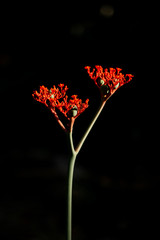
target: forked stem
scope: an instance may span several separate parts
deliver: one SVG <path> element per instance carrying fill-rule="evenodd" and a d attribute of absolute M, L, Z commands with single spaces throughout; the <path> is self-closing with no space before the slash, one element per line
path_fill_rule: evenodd
<path fill-rule="evenodd" d="M 73 139 L 73 135 L 72 137 L 73 130 L 74 118 L 71 118 L 70 127 L 68 135 L 69 135 L 69 139 L 71 151 L 71 156 L 69 161 L 68 176 L 68 190 L 67 209 L 67 240 L 71 240 L 72 238 L 72 197 L 73 183 L 73 179 L 74 169 L 76 158 L 79 152 L 87 137 L 93 126 L 100 114 L 102 110 L 105 105 L 106 101 L 102 101 L 99 108 L 98 109 L 90 124 L 80 141 L 76 149 L 74 148 Z"/>

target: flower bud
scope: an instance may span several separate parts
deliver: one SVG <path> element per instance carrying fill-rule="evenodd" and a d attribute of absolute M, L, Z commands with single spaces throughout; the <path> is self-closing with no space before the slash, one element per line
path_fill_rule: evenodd
<path fill-rule="evenodd" d="M 103 97 L 107 97 L 109 94 L 110 93 L 110 89 L 108 85 L 102 85 L 100 89 L 101 89 L 101 93 Z"/>
<path fill-rule="evenodd" d="M 102 87 L 100 86 L 104 85 L 104 80 L 100 78 L 99 78 L 96 80 L 99 87 Z"/>
<path fill-rule="evenodd" d="M 78 109 L 76 105 L 71 109 L 70 110 L 68 113 L 69 117 L 75 117 L 77 115 L 78 111 Z"/>
<path fill-rule="evenodd" d="M 115 89 L 117 89 L 118 88 L 120 84 L 118 83 L 117 83 L 114 88 Z"/>
<path fill-rule="evenodd" d="M 54 99 L 54 95 L 53 93 L 50 97 L 50 98 Z"/>
<path fill-rule="evenodd" d="M 54 99 L 54 94 L 52 94 L 52 90 L 50 89 L 49 91 L 50 95 L 51 93 L 50 98 Z"/>

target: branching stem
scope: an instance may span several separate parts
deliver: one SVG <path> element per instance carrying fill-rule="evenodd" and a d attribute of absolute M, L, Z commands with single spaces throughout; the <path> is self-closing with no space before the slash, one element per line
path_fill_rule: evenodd
<path fill-rule="evenodd" d="M 105 104 L 107 102 L 102 100 L 100 106 L 97 111 L 90 124 L 80 141 L 75 150 L 74 146 L 72 133 L 73 133 L 74 118 L 72 117 L 71 119 L 69 132 L 68 133 L 70 145 L 71 151 L 71 156 L 69 161 L 68 176 L 68 191 L 67 212 L 67 240 L 71 240 L 72 238 L 72 197 L 73 181 L 73 177 L 74 169 L 76 158 L 79 152 L 87 137 L 93 126 L 100 114 Z"/>

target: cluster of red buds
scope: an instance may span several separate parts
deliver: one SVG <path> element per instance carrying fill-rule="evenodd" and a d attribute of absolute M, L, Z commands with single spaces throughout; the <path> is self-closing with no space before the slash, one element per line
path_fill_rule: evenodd
<path fill-rule="evenodd" d="M 63 129 L 64 127 L 65 131 L 66 129 L 62 123 L 59 118 L 56 110 L 58 110 L 62 113 L 63 113 L 65 117 L 69 120 L 71 120 L 71 118 L 75 120 L 88 106 L 89 99 L 87 99 L 83 104 L 82 100 L 77 97 L 77 95 L 72 95 L 70 99 L 68 99 L 68 95 L 66 95 L 66 93 L 68 89 L 68 87 L 63 84 L 59 84 L 57 88 L 55 85 L 50 89 L 44 86 L 40 86 L 40 92 L 34 91 L 32 95 L 34 99 L 42 103 L 49 108 L 54 115 L 57 120 Z"/>
<path fill-rule="evenodd" d="M 44 104 L 51 110 L 54 115 L 56 119 L 64 130 L 67 131 L 65 126 L 64 126 L 59 118 L 57 111 L 58 110 L 70 121 L 71 119 L 73 124 L 74 120 L 88 107 L 89 98 L 83 104 L 82 100 L 77 97 L 77 95 L 72 95 L 70 99 L 68 99 L 68 95 L 66 93 L 68 89 L 68 87 L 63 84 L 59 84 L 57 88 L 55 85 L 50 89 L 44 86 L 40 86 L 40 92 L 34 91 L 32 95 L 34 99 Z M 125 75 L 121 73 L 122 68 L 110 68 L 109 71 L 106 67 L 103 71 L 103 66 L 96 65 L 91 72 L 91 67 L 86 65 L 85 70 L 86 68 L 91 79 L 93 79 L 95 83 L 98 87 L 100 89 L 101 95 L 102 100 L 105 101 L 120 87 L 126 83 L 130 82 L 132 80 L 133 76 L 132 74 L 125 74 Z"/>
<path fill-rule="evenodd" d="M 115 68 L 117 69 L 111 68 L 108 70 L 106 67 L 103 71 L 103 67 L 98 65 L 96 65 L 91 72 L 91 67 L 86 65 L 85 70 L 86 68 L 91 79 L 93 79 L 95 83 L 98 87 L 100 90 L 102 98 L 107 100 L 118 88 L 122 86 L 126 83 L 130 82 L 134 76 L 131 74 L 127 74 L 125 75 L 121 73 L 122 68 Z"/>

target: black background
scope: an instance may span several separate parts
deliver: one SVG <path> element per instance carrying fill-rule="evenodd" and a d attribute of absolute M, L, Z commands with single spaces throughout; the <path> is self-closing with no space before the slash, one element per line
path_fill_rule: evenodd
<path fill-rule="evenodd" d="M 89 124 L 100 102 L 100 98 L 98 90 L 84 68 L 86 66 L 102 65 L 104 67 L 121 67 L 124 73 L 130 73 L 134 75 L 134 80 L 117 91 L 108 102 L 87 139 L 77 159 L 75 171 L 73 198 L 73 240 L 93 239 L 97 240 L 144 239 L 149 235 L 152 239 L 159 236 L 159 188 L 160 184 L 159 163 L 159 133 L 159 92 L 159 67 L 156 66 L 159 60 L 159 47 L 158 43 L 159 33 L 157 5 L 153 2 L 140 3 L 135 1 L 120 1 L 100 1 L 93 3 L 77 1 L 73 2 L 39 3 L 13 3 L 7 6 L 1 6 L 0 53 L 1 139 L 0 167 L 1 185 L 0 208 L 0 239 L 25 239 L 36 240 L 65 239 L 67 172 L 68 158 L 67 139 L 50 112 L 41 104 L 34 101 L 31 95 L 34 90 L 38 90 L 40 85 L 44 85 L 49 88 L 54 84 L 63 83 L 69 86 L 68 95 L 76 94 L 85 101 L 86 97 L 90 99 L 89 108 L 76 120 L 74 128 L 74 141 L 76 145 Z M 104 13 L 104 9 L 110 9 L 110 13 Z"/>

